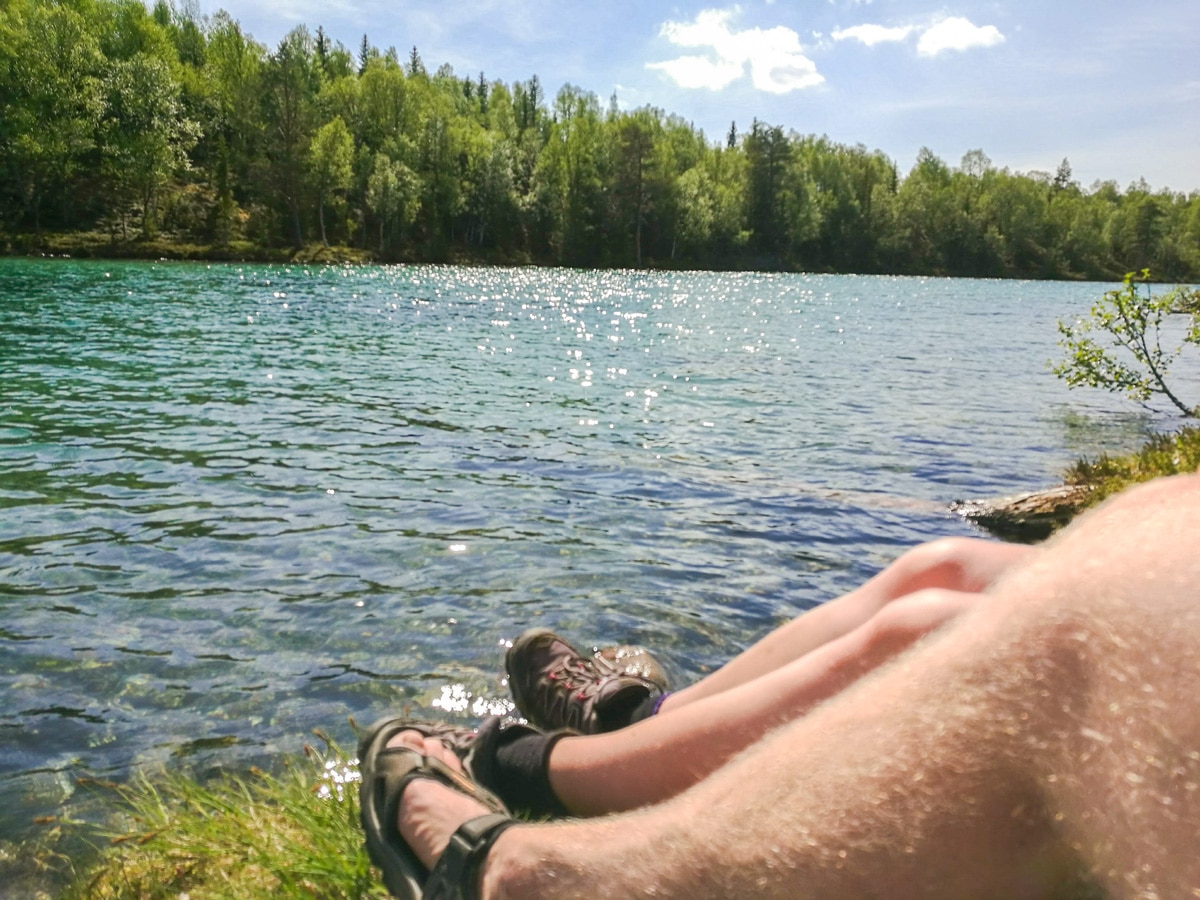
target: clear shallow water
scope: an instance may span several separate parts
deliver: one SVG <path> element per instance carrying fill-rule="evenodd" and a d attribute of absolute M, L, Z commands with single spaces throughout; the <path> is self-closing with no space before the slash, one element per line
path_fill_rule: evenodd
<path fill-rule="evenodd" d="M 1045 368 L 1056 352 L 1055 319 L 1086 311 L 1104 285 L 868 277 L 451 268 L 302 268 L 0 260 L 0 741 L 0 837 L 20 837 L 33 817 L 72 808 L 77 775 L 119 777 L 144 764 L 238 765 L 297 750 L 316 726 L 351 744 L 347 715 L 364 722 L 396 706 L 473 718 L 501 701 L 501 644 L 530 624 L 550 624 L 583 642 L 638 641 L 657 649 L 680 681 L 701 675 L 784 619 L 860 582 L 917 540 L 972 531 L 944 511 L 951 500 L 1047 486 L 1077 455 L 1130 448 L 1162 421 L 1102 393 L 1068 392 Z"/>

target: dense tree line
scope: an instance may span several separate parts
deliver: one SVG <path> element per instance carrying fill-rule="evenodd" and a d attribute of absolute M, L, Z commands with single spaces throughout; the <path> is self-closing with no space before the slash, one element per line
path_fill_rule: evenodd
<path fill-rule="evenodd" d="M 319 241 L 368 248 L 380 259 L 492 258 L 596 266 L 690 266 L 1040 277 L 1111 277 L 1148 266 L 1159 278 L 1200 280 L 1200 197 L 1104 182 L 1082 190 L 1065 159 L 1056 173 L 1016 173 L 994 167 L 983 151 L 970 151 L 955 169 L 925 150 L 905 177 L 885 154 L 756 122 L 715 142 L 679 117 L 648 107 L 625 112 L 570 84 L 548 98 L 537 77 L 512 84 L 456 75 L 447 65 L 429 73 L 415 48 L 405 57 L 364 40 L 355 51 L 299 26 L 272 49 L 257 44 L 223 11 L 208 19 L 162 0 L 149 10 L 138 0 L 0 0 L 0 225 L 11 234 L 104 229 L 115 241 L 154 236 L 225 246 L 241 241 L 274 248 Z"/>

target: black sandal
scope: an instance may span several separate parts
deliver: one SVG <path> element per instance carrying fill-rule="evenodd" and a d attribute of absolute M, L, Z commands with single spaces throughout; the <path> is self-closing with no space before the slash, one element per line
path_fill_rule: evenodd
<path fill-rule="evenodd" d="M 387 748 L 388 741 L 402 731 L 411 730 L 440 739 L 464 758 L 470 743 L 466 729 L 396 717 L 382 720 L 371 727 L 358 746 L 362 781 L 360 789 L 360 816 L 370 858 L 382 871 L 385 885 L 394 896 L 403 900 L 468 900 L 478 896 L 478 877 L 486 854 L 501 832 L 515 823 L 500 800 L 469 777 L 416 750 L 404 747 Z M 431 778 L 478 800 L 493 811 L 466 821 L 458 828 L 432 870 L 427 870 L 398 832 L 397 820 L 403 789 L 415 778 Z"/>

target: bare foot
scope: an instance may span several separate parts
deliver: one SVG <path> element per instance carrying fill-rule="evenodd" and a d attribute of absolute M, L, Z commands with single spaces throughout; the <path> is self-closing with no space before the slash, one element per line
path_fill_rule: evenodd
<path fill-rule="evenodd" d="M 490 812 L 485 806 L 469 796 L 428 778 L 413 779 L 405 788 L 399 808 L 398 823 L 400 834 L 427 869 L 431 869 L 445 849 L 457 828 L 468 820 Z M 454 752 L 435 737 L 426 737 L 415 731 L 401 731 L 388 742 L 389 747 L 409 747 L 438 760 L 458 771 L 462 770 L 461 764 Z"/>

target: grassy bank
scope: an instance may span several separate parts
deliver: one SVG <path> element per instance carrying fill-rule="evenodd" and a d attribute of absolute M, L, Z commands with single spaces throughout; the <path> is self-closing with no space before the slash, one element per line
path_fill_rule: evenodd
<path fill-rule="evenodd" d="M 1023 543 L 1038 543 L 1065 525 L 1081 512 L 1132 485 L 1158 477 L 1195 472 L 1200 464 L 1200 427 L 1185 427 L 1174 433 L 1155 436 L 1136 452 L 1117 456 L 1103 455 L 1095 460 L 1081 459 L 1063 473 L 1063 483 L 1046 489 L 995 498 L 959 499 L 950 504 L 950 511 L 964 518 L 979 528 L 1005 540 Z"/>
<path fill-rule="evenodd" d="M 1134 484 L 1158 477 L 1195 472 L 1200 468 L 1200 427 L 1187 426 L 1174 433 L 1155 436 L 1136 452 L 1117 456 L 1103 455 L 1095 461 L 1083 459 L 1074 464 L 1064 475 L 1065 483 L 1073 485 L 1087 485 L 1090 489 L 1080 509 L 1092 506 Z"/>
<path fill-rule="evenodd" d="M 93 785 L 94 789 L 109 793 L 116 812 L 108 830 L 91 838 L 96 850 L 89 856 L 68 855 L 48 841 L 37 850 L 42 866 L 68 876 L 69 884 L 59 896 L 65 900 L 164 900 L 224 898 L 243 900 L 289 900 L 293 898 L 381 898 L 389 896 L 369 866 L 358 823 L 357 770 L 338 747 L 328 742 L 322 751 L 306 748 L 306 755 L 283 761 L 278 775 L 253 770 L 241 776 L 228 775 L 204 784 L 183 774 L 165 773 L 124 785 Z"/>

